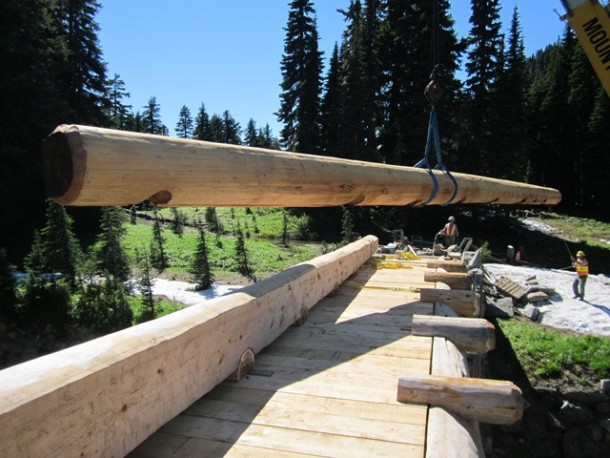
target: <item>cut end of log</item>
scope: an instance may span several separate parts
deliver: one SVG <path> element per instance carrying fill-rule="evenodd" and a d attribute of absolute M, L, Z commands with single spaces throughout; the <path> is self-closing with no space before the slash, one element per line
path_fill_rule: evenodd
<path fill-rule="evenodd" d="M 47 196 L 62 204 L 69 204 L 77 198 L 84 183 L 84 172 L 86 168 L 86 153 L 81 143 L 77 126 L 61 125 L 54 130 L 43 142 L 43 157 L 44 183 Z"/>

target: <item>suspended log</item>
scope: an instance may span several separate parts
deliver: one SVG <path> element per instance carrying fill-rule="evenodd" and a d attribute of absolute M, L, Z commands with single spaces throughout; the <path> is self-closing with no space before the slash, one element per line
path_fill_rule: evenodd
<path fill-rule="evenodd" d="M 433 182 L 429 173 L 422 169 L 214 143 L 74 125 L 61 125 L 44 141 L 44 168 L 46 193 L 60 204 L 81 206 L 130 205 L 148 199 L 160 206 L 260 206 L 314 207 L 345 205 L 410 205 L 428 201 L 433 189 Z M 459 186 L 453 204 L 495 203 L 502 204 L 552 205 L 561 201 L 558 190 L 503 180 L 453 173 Z M 454 195 L 454 185 L 446 173 L 435 170 L 439 190 L 429 204 L 445 204 Z"/>
<path fill-rule="evenodd" d="M 507 425 L 512 424 L 521 419 L 524 407 L 523 397 L 520 389 L 511 382 L 507 381 L 427 375 L 411 375 L 398 378 L 397 401 L 402 402 L 422 403 L 446 408 L 460 415 L 465 419 L 487 423 Z"/>
<path fill-rule="evenodd" d="M 456 318 L 436 316 L 420 315 L 414 315 L 412 322 L 412 335 L 416 336 L 439 337 L 444 337 L 451 341 L 461 350 L 477 353 L 486 353 L 495 348 L 495 329 L 493 325 L 485 319 L 475 318 Z"/>

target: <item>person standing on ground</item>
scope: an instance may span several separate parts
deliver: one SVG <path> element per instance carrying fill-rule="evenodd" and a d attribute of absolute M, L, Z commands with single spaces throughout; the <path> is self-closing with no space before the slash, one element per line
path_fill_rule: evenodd
<path fill-rule="evenodd" d="M 450 216 L 447 223 L 441 231 L 444 236 L 444 240 L 447 247 L 455 244 L 459 236 L 459 232 L 456 224 L 455 223 L 455 218 L 452 216 Z"/>
<path fill-rule="evenodd" d="M 585 286 L 588 277 L 589 271 L 589 264 L 583 251 L 578 251 L 576 255 L 576 260 L 573 261 L 572 266 L 576 269 L 577 276 L 573 283 L 574 298 L 579 298 L 580 300 L 584 300 Z"/>

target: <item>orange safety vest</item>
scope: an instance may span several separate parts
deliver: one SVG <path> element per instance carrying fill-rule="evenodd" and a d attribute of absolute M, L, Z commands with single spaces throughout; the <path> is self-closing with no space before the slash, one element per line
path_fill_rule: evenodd
<path fill-rule="evenodd" d="M 455 235 L 457 228 L 455 224 L 447 223 L 444 228 L 444 231 L 446 235 Z"/>
<path fill-rule="evenodd" d="M 583 261 L 582 263 L 578 261 L 576 261 L 575 266 L 576 271 L 579 277 L 582 276 L 588 276 L 589 272 L 588 262 L 587 261 Z"/>

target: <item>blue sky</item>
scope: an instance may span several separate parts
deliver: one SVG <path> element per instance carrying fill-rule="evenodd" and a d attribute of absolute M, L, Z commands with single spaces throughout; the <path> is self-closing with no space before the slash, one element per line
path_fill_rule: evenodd
<path fill-rule="evenodd" d="M 260 128 L 268 123 L 277 136 L 281 127 L 274 114 L 279 108 L 280 63 L 290 0 L 174 0 L 100 0 L 101 7 L 96 19 L 100 26 L 99 37 L 109 76 L 119 73 L 131 95 L 128 103 L 141 112 L 151 95 L 160 103 L 163 122 L 173 136 L 180 108 L 186 104 L 194 118 L 203 101 L 208 113 L 220 114 L 227 109 L 243 128 L 252 117 Z M 514 6 L 519 9 L 526 51 L 529 55 L 555 41 L 561 36 L 564 26 L 553 9 L 563 12 L 560 0 L 500 0 L 503 26 L 508 29 Z M 321 48 L 327 60 L 346 25 L 337 9 L 347 8 L 350 0 L 314 0 Z M 469 33 L 470 0 L 452 0 L 452 11 L 458 36 L 465 36 Z"/>

